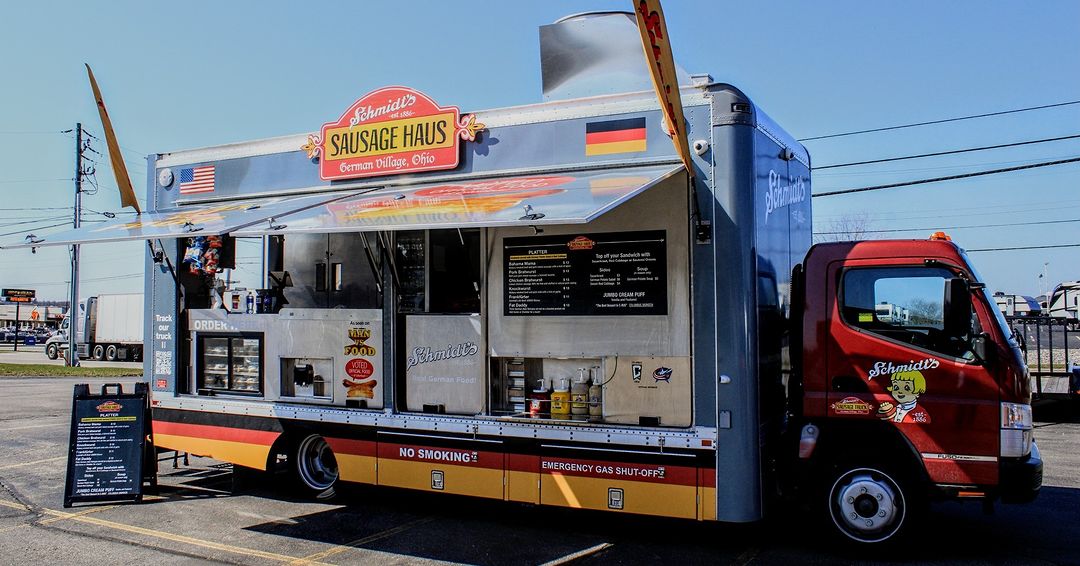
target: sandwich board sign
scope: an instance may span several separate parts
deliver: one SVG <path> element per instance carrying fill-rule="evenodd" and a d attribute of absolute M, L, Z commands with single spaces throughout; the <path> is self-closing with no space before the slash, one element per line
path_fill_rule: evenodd
<path fill-rule="evenodd" d="M 151 431 L 147 383 L 137 383 L 133 393 L 124 393 L 121 384 L 102 385 L 100 394 L 91 393 L 88 384 L 77 384 L 74 389 L 64 501 L 64 507 L 71 507 L 73 503 L 128 500 L 141 501 L 144 481 L 156 488 L 156 459 L 150 439 Z"/>

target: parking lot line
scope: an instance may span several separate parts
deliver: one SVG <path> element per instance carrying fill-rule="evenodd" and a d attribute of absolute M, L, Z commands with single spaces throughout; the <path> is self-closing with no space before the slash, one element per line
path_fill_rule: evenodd
<path fill-rule="evenodd" d="M 89 516 L 79 513 L 69 513 L 45 508 L 35 509 L 20 503 L 0 500 L 0 505 L 11 508 L 32 511 L 37 511 L 61 519 L 66 519 L 107 528 L 209 549 L 267 559 L 292 564 L 297 564 L 307 566 L 331 566 L 312 560 L 219 543 L 142 527 L 134 526 Z"/>
<path fill-rule="evenodd" d="M 30 425 L 26 426 L 7 428 L 0 429 L 0 433 L 6 432 L 23 430 L 39 428 L 60 427 L 65 427 L 70 426 L 68 422 L 58 422 L 60 423 Z"/>
<path fill-rule="evenodd" d="M 0 471 L 21 467 L 52 462 L 66 459 L 67 455 L 29 462 L 24 462 L 16 464 L 11 464 L 3 466 L 0 466 Z"/>
<path fill-rule="evenodd" d="M 75 513 L 68 513 L 63 516 L 55 516 L 51 518 L 40 521 L 40 524 L 48 524 L 73 518 L 77 516 L 81 516 L 103 511 L 117 507 L 116 505 L 105 506 L 88 508 Z"/>
<path fill-rule="evenodd" d="M 570 554 L 542 564 L 541 566 L 556 566 L 570 563 L 576 560 L 595 554 L 613 546 L 612 543 L 602 543 L 592 547 Z"/>
<path fill-rule="evenodd" d="M 431 522 L 434 518 L 421 518 L 390 529 L 351 541 L 342 545 L 336 546 L 321 552 L 309 555 L 299 559 L 292 563 L 297 565 L 311 563 L 308 561 L 317 560 L 321 560 L 333 555 L 385 538 L 389 537 L 426 523 Z"/>

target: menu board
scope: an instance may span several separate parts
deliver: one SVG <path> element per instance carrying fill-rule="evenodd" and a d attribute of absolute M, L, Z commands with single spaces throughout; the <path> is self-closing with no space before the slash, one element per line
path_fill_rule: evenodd
<path fill-rule="evenodd" d="M 90 394 L 88 384 L 76 385 L 74 393 L 64 506 L 69 507 L 75 501 L 98 501 L 132 499 L 141 501 L 143 478 L 143 463 L 145 456 L 145 437 L 148 418 L 146 384 L 140 383 L 133 394 L 123 394 L 120 384 L 104 385 L 100 395 Z"/>
<path fill-rule="evenodd" d="M 504 316 L 629 315 L 667 315 L 667 284 L 666 231 L 658 230 L 591 234 L 506 238 L 503 242 L 504 272 Z"/>

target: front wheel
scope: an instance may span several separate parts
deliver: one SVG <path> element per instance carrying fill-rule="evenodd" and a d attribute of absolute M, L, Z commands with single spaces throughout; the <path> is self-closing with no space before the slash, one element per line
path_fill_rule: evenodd
<path fill-rule="evenodd" d="M 916 504 L 917 496 L 912 490 L 912 486 L 898 474 L 876 466 L 843 468 L 835 475 L 827 496 L 827 507 L 833 523 L 840 533 L 859 543 L 880 543 L 899 538 L 909 527 L 918 508 Z"/>
<path fill-rule="evenodd" d="M 54 342 L 46 347 L 46 353 L 47 357 L 51 360 L 56 360 L 59 356 L 58 347 Z"/>
<path fill-rule="evenodd" d="M 305 491 L 319 498 L 327 498 L 334 495 L 334 488 L 339 476 L 338 466 L 332 450 L 323 437 L 317 434 L 310 434 L 300 441 L 295 452 L 294 469 L 301 488 Z"/>

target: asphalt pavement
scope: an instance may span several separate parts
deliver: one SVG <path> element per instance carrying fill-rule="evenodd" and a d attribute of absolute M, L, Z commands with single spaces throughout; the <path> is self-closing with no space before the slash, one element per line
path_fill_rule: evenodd
<path fill-rule="evenodd" d="M 139 503 L 62 506 L 72 387 L 81 380 L 65 378 L 0 378 L 0 564 L 225 564 L 566 564 L 811 564 L 1080 564 L 1080 548 L 1075 542 L 1080 523 L 1080 408 L 1057 403 L 1038 406 L 1036 438 L 1046 463 L 1044 490 L 1034 504 L 998 507 L 988 516 L 978 503 L 937 503 L 915 544 L 887 549 L 839 550 L 820 536 L 819 519 L 782 511 L 768 521 L 751 524 L 716 524 L 550 508 L 373 487 L 344 490 L 332 501 L 304 501 L 262 474 L 234 473 L 231 466 L 205 458 L 159 462 L 160 492 Z"/>

